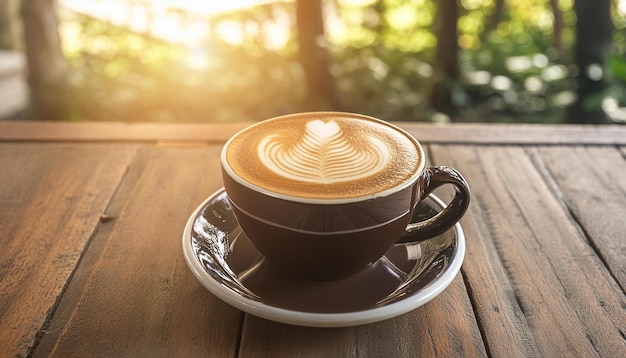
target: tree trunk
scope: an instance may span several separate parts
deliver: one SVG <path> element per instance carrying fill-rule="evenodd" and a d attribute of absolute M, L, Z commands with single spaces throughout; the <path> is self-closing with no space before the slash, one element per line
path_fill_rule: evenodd
<path fill-rule="evenodd" d="M 458 8 L 458 0 L 446 0 L 444 1 L 439 1 L 436 18 L 435 29 L 437 40 L 436 57 L 435 62 L 436 72 L 438 77 L 433 87 L 431 98 L 431 102 L 434 108 L 441 112 L 448 114 L 451 118 L 459 115 L 458 109 L 453 100 L 453 93 L 458 82 L 459 72 L 459 61 L 458 63 L 459 49 L 457 34 Z"/>
<path fill-rule="evenodd" d="M 449 78 L 457 78 L 459 73 L 458 59 L 459 49 L 457 35 L 458 9 L 457 0 L 451 0 L 447 1 L 439 1 L 437 13 L 436 28 L 437 45 L 436 52 L 437 66 L 439 70 Z"/>
<path fill-rule="evenodd" d="M 563 14 L 558 5 L 558 0 L 549 0 L 552 8 L 554 20 L 553 26 L 554 32 L 553 37 L 554 35 L 554 46 L 560 58 L 562 56 L 564 51 L 563 38 L 562 34 L 564 26 Z"/>
<path fill-rule="evenodd" d="M 15 36 L 14 25 L 13 0 L 0 0 L 0 49 L 16 49 Z"/>
<path fill-rule="evenodd" d="M 612 0 L 578 0 L 573 3 L 577 18 L 576 28 L 577 40 L 575 51 L 575 61 L 579 70 L 577 78 L 577 100 L 570 109 L 568 115 L 568 123 L 601 123 L 607 120 L 605 115 L 600 106 L 600 101 L 598 97 L 608 86 L 603 72 L 611 42 L 613 27 L 610 10 Z"/>
<path fill-rule="evenodd" d="M 23 23 L 24 43 L 28 69 L 28 81 L 30 88 L 30 101 L 33 117 L 37 119 L 47 119 L 58 120 L 69 119 L 70 113 L 69 98 L 67 84 L 67 67 L 61 51 L 60 40 L 58 32 L 58 23 L 54 0 L 22 0 L 21 14 Z"/>
<path fill-rule="evenodd" d="M 331 61 L 326 46 L 323 18 L 321 4 L 321 0 L 297 0 L 296 4 L 297 36 L 299 44 L 299 55 L 307 83 L 309 105 L 316 110 L 332 109 L 337 110 L 341 109 L 341 104 L 336 86 L 335 80 L 330 72 L 330 67 Z"/>

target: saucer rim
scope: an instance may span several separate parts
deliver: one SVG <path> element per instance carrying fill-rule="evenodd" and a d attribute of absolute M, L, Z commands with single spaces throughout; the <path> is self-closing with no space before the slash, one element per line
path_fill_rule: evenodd
<path fill-rule="evenodd" d="M 460 223 L 456 223 L 450 230 L 455 230 L 457 238 L 456 250 L 449 264 L 438 277 L 416 292 L 392 303 L 378 307 L 357 311 L 334 313 L 323 313 L 300 311 L 277 307 L 244 297 L 225 287 L 209 274 L 197 258 L 192 245 L 191 234 L 195 220 L 208 203 L 226 190 L 222 187 L 201 202 L 188 219 L 183 232 L 182 239 L 183 252 L 186 263 L 198 281 L 213 294 L 223 301 L 234 307 L 251 314 L 269 320 L 292 325 L 314 327 L 345 327 L 354 326 L 377 322 L 398 316 L 413 310 L 429 302 L 447 288 L 458 274 L 463 263 L 466 249 L 464 233 Z M 430 194 L 430 198 L 442 209 L 446 206 L 436 195 Z"/>

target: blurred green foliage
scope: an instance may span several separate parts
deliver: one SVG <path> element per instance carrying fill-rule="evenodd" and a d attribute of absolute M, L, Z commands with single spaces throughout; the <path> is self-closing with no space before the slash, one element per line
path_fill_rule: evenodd
<path fill-rule="evenodd" d="M 231 46 L 221 41 L 212 41 L 203 46 L 195 48 L 169 43 L 147 36 L 131 32 L 95 19 L 75 14 L 65 14 L 62 23 L 64 51 L 73 68 L 71 80 L 77 105 L 84 117 L 93 120 L 148 121 L 225 121 L 254 119 L 265 114 L 270 115 L 275 111 L 297 111 L 294 103 L 299 87 L 292 84 L 299 82 L 301 76 L 293 59 L 280 53 L 267 50 L 253 39 L 248 39 L 245 46 Z"/>
<path fill-rule="evenodd" d="M 214 30 L 209 38 L 194 46 L 171 43 L 126 30 L 86 16 L 66 12 L 62 13 L 61 32 L 64 51 L 73 68 L 71 80 L 77 105 L 83 118 L 93 120 L 149 121 L 215 121 L 258 120 L 277 115 L 311 109 L 306 107 L 304 77 L 297 58 L 297 44 L 295 38 L 295 3 L 279 2 L 214 17 L 205 24 Z M 558 4 L 563 16 L 562 49 L 555 47 L 553 10 L 548 0 L 508 0 L 497 19 L 495 0 L 462 0 L 458 25 L 461 54 L 459 60 L 461 77 L 447 85 L 452 89 L 452 101 L 459 109 L 459 115 L 451 120 L 515 122 L 561 122 L 567 106 L 574 101 L 576 68 L 572 64 L 575 16 L 572 9 L 573 0 L 560 0 Z M 435 61 L 436 37 L 433 30 L 437 11 L 436 2 L 428 0 L 341 1 L 325 2 L 329 32 L 324 44 L 333 57 L 331 72 L 335 77 L 346 110 L 368 114 L 391 120 L 447 121 L 452 119 L 432 109 L 429 100 L 434 83 L 439 79 Z M 608 92 L 592 104 L 601 106 L 609 95 L 620 106 L 626 106 L 626 17 L 614 9 L 615 32 L 614 47 L 606 71 L 610 85 Z M 244 39 L 238 42 L 219 33 L 220 24 L 234 26 Z M 271 43 L 271 34 L 282 30 L 286 39 L 279 47 Z M 284 30 L 267 25 L 280 23 Z"/>

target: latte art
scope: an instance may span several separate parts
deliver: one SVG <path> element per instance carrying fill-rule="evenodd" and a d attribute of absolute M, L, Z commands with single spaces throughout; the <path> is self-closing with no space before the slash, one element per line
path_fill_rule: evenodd
<path fill-rule="evenodd" d="M 351 145 L 346 138 L 345 134 L 334 120 L 326 122 L 319 120 L 313 120 L 306 124 L 304 135 L 295 145 L 288 147 L 278 135 L 269 135 L 261 141 L 258 147 L 258 156 L 262 163 L 273 172 L 283 177 L 297 181 L 326 184 L 356 180 L 375 174 L 384 168 L 391 159 L 387 147 L 376 138 L 367 138 L 367 142 L 358 148 Z"/>
<path fill-rule="evenodd" d="M 239 132 L 228 141 L 224 147 L 221 159 L 224 175 L 234 179 L 245 187 L 274 196 L 296 201 L 312 202 L 320 200 L 359 200 L 364 197 L 385 196 L 399 188 L 414 182 L 424 166 L 424 155 L 419 143 L 409 134 L 386 122 L 362 115 L 333 112 L 313 112 L 278 117 L 257 123 Z"/>

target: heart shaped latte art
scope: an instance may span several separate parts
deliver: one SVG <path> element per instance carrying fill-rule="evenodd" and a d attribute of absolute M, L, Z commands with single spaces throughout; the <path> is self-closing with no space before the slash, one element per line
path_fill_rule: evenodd
<path fill-rule="evenodd" d="M 357 147 L 350 143 L 336 121 L 332 120 L 325 122 L 317 119 L 306 123 L 304 134 L 293 145 L 290 138 L 282 138 L 276 134 L 265 137 L 258 146 L 258 156 L 262 163 L 270 170 L 276 174 L 296 181 L 328 184 L 356 180 L 370 176 L 382 170 L 388 163 L 390 159 L 389 150 L 381 141 L 373 137 L 365 137 Z"/>

